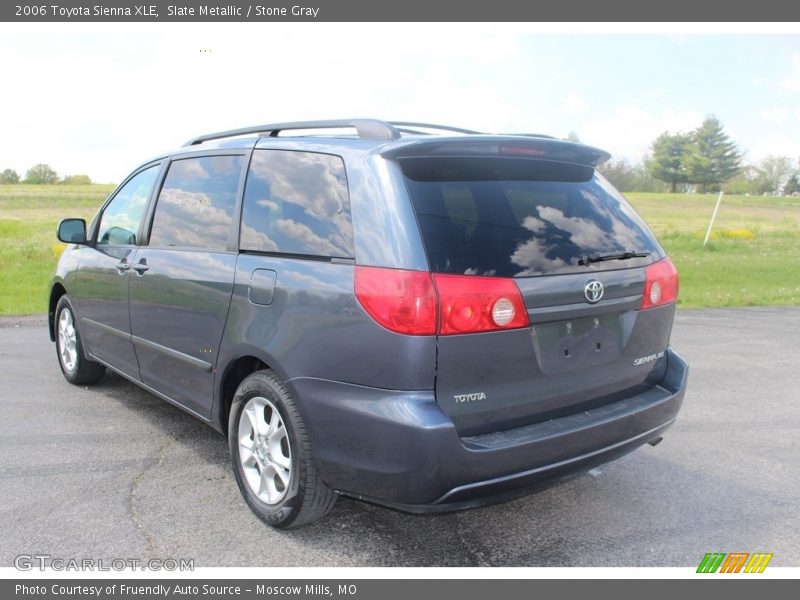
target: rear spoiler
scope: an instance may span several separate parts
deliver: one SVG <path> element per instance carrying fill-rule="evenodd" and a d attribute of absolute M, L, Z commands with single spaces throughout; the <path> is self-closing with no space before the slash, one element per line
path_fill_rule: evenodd
<path fill-rule="evenodd" d="M 397 158 L 435 156 L 505 156 L 521 158 L 533 158 L 596 167 L 607 161 L 611 156 L 608 152 L 582 144 L 539 136 L 513 135 L 490 135 L 470 136 L 416 139 L 405 142 L 400 141 L 384 147 L 379 154 L 387 158 Z"/>

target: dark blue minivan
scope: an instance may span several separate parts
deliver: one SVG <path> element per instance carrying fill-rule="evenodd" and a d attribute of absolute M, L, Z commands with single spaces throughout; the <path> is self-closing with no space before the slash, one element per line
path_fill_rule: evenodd
<path fill-rule="evenodd" d="M 110 369 L 227 434 L 236 481 L 250 508 L 271 526 L 297 526 L 325 516 L 340 493 L 412 512 L 455 510 L 512 497 L 549 481 L 611 461 L 646 443 L 655 445 L 676 417 L 685 392 L 687 365 L 669 346 L 679 275 L 653 235 L 627 202 L 595 169 L 609 154 L 592 147 L 535 135 L 491 135 L 442 126 L 361 119 L 264 125 L 200 136 L 176 151 L 142 164 L 114 191 L 88 226 L 80 218 L 61 221 L 57 237 L 68 244 L 53 278 L 49 302 L 50 331 L 65 378 L 74 385 L 92 383 Z"/>

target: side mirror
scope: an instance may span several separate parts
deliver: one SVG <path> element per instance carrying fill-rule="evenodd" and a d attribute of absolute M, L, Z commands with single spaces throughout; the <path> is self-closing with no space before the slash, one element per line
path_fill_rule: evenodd
<path fill-rule="evenodd" d="M 81 244 L 86 244 L 86 224 L 85 219 L 71 218 L 61 220 L 58 226 L 57 231 L 57 238 L 64 243 Z"/>

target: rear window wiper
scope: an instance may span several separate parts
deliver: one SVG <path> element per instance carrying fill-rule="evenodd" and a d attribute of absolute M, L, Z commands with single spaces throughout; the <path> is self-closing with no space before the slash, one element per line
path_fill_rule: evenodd
<path fill-rule="evenodd" d="M 626 260 L 634 258 L 645 257 L 649 256 L 651 252 L 642 252 L 629 251 L 625 252 L 604 254 L 588 255 L 579 259 L 578 264 L 584 266 L 588 266 L 593 263 L 615 260 Z"/>

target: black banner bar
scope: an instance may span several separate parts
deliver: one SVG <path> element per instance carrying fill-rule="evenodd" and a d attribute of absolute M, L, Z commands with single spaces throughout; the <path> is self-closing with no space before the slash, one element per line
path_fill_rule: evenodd
<path fill-rule="evenodd" d="M 73 579 L 3 580 L 0 584 L 0 594 L 3 598 L 19 600 L 176 600 L 205 598 L 209 600 L 259 600 L 272 599 L 313 600 L 407 600 L 411 598 L 456 598 L 460 600 L 485 600 L 489 598 L 502 598 L 506 600 L 565 597 L 572 598 L 595 598 L 614 593 L 614 597 L 671 600 L 700 590 L 728 600 L 755 596 L 769 598 L 768 591 L 788 593 L 795 581 L 774 579 L 726 578 L 710 576 L 704 579 L 638 580 L 540 580 L 512 579 L 478 580 L 468 579 L 428 580 L 424 579 L 294 580 L 252 580 L 144 579 L 114 580 L 110 579 L 82 580 Z"/>
<path fill-rule="evenodd" d="M 428 0 L 404 0 L 400 2 L 378 2 L 374 0 L 266 0 L 259 2 L 234 0 L 216 2 L 143 0 L 137 3 L 108 0 L 41 0 L 0 3 L 0 21 L 17 22 L 377 22 L 655 22 L 794 22 L 800 20 L 800 3 L 783 0 L 761 0 L 756 3 L 741 3 L 694 0 L 671 0 L 667 2 L 644 2 L 640 0 L 574 0 L 570 2 L 503 0 L 432 2 Z"/>

